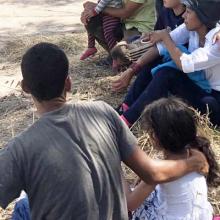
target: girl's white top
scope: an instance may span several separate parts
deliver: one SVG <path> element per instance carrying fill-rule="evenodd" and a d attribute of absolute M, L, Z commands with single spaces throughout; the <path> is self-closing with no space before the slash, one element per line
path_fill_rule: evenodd
<path fill-rule="evenodd" d="M 175 181 L 158 185 L 155 190 L 134 213 L 133 219 L 138 220 L 138 219 L 153 220 L 212 220 L 213 210 L 207 198 L 207 187 L 206 180 L 203 176 L 199 174 L 194 172 L 187 175 Z"/>

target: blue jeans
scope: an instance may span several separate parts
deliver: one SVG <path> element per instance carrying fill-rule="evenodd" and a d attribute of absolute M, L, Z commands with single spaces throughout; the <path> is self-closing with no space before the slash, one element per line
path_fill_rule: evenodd
<path fill-rule="evenodd" d="M 210 115 L 209 114 L 210 120 L 214 125 L 220 125 L 220 92 L 211 90 L 213 92 L 208 93 L 195 84 L 186 74 L 176 69 L 168 67 L 165 67 L 158 71 L 158 72 L 153 78 L 150 71 L 152 67 L 156 64 L 154 63 L 144 68 L 139 73 L 136 80 L 131 87 L 124 101 L 129 107 L 127 111 L 123 113 L 123 116 L 132 124 L 139 118 L 145 107 L 147 105 L 163 97 L 168 97 L 169 94 L 171 94 L 181 98 L 194 108 L 199 110 L 202 114 L 207 113 L 207 106 L 208 104 Z"/>
<path fill-rule="evenodd" d="M 12 217 L 12 220 L 29 220 L 31 219 L 30 214 L 30 209 L 29 204 L 28 197 L 26 197 L 22 199 L 17 202 L 16 202 Z"/>

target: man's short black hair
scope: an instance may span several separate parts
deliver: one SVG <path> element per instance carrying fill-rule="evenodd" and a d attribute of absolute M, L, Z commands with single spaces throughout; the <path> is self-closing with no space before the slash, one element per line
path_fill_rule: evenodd
<path fill-rule="evenodd" d="M 22 73 L 24 82 L 27 87 L 32 95 L 39 101 L 50 100 L 54 98 L 58 97 L 62 94 L 64 87 L 65 81 L 68 75 L 69 64 L 66 56 L 64 52 L 57 46 L 53 44 L 49 43 L 40 43 L 35 45 L 27 51 L 24 55 L 22 59 L 21 68 Z"/>

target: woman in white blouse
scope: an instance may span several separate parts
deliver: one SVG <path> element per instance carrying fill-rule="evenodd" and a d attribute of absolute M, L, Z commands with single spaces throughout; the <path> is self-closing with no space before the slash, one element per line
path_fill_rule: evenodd
<path fill-rule="evenodd" d="M 148 50 L 138 61 L 130 66 L 126 71 L 122 73 L 121 77 L 113 83 L 113 89 L 119 90 L 123 87 L 127 86 L 134 74 L 138 73 L 137 78 L 128 93 L 122 105 L 121 111 L 123 120 L 129 125 L 133 124 L 140 116 L 145 106 L 153 101 L 162 97 L 166 97 L 170 93 L 182 98 L 195 108 L 199 109 L 204 114 L 207 110 L 207 104 L 209 108 L 211 122 L 216 125 L 220 125 L 220 40 L 213 43 L 213 39 L 216 33 L 220 32 L 220 27 L 216 25 L 220 18 L 220 0 L 183 0 L 182 2 L 186 5 L 187 9 L 183 16 L 184 18 L 184 23 L 170 33 L 166 30 L 156 31 L 151 33 L 150 40 L 157 45 Z M 166 49 L 178 68 L 166 67 L 161 68 L 153 78 L 150 73 L 145 72 L 144 68 L 157 58 L 159 55 L 163 55 Z M 202 71 L 205 79 L 209 84 L 210 90 L 203 89 L 190 79 L 187 75 L 196 71 Z M 183 45 L 188 43 L 188 50 L 189 54 L 184 53 L 179 49 L 178 45 Z"/>

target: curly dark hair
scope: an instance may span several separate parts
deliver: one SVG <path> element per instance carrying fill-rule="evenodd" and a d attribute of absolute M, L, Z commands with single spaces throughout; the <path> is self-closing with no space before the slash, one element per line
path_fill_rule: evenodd
<path fill-rule="evenodd" d="M 59 47 L 55 45 L 50 43 L 43 42 L 38 44 L 37 44 L 30 48 L 24 55 L 22 59 L 21 66 L 22 73 L 23 79 L 26 85 L 29 89 L 31 94 L 39 101 L 51 100 L 52 99 L 58 97 L 62 94 L 64 87 L 65 81 L 68 75 L 69 63 L 67 58 L 65 54 Z"/>

